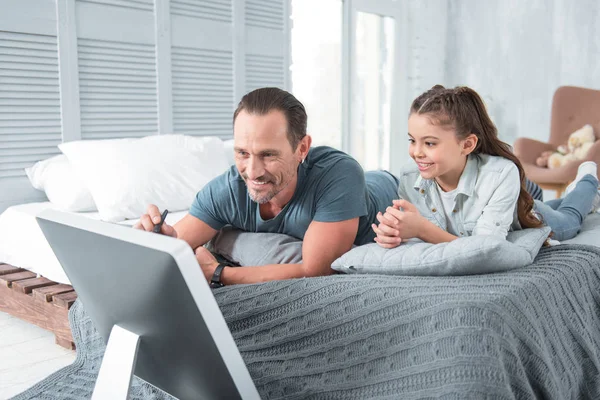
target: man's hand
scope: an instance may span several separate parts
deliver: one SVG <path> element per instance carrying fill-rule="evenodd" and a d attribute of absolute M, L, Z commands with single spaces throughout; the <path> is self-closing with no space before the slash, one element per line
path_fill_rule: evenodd
<path fill-rule="evenodd" d="M 196 249 L 195 252 L 196 258 L 206 278 L 209 283 L 214 273 L 216 268 L 219 264 L 216 259 L 209 250 L 202 246 Z"/>
<path fill-rule="evenodd" d="M 147 213 L 141 216 L 140 220 L 133 226 L 134 229 L 138 229 L 147 231 L 152 232 L 155 224 L 160 223 L 161 219 L 161 213 L 156 205 L 150 204 L 147 209 Z M 164 235 L 170 236 L 176 238 L 178 237 L 176 230 L 171 226 L 164 222 L 161 227 L 160 233 Z"/>

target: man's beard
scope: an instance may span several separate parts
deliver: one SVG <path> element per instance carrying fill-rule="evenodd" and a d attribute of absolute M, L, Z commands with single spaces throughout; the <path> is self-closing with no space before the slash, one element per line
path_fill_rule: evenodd
<path fill-rule="evenodd" d="M 264 204 L 270 201 L 278 194 L 284 189 L 285 189 L 291 180 L 291 178 L 283 182 L 278 183 L 276 178 L 273 176 L 263 176 L 255 180 L 259 182 L 264 182 L 272 185 L 272 189 L 268 192 L 259 194 L 248 187 L 247 180 L 248 182 L 248 178 L 244 173 L 242 176 L 246 183 L 251 200 L 259 204 Z"/>
<path fill-rule="evenodd" d="M 264 194 L 259 195 L 258 193 L 254 193 L 250 190 L 249 189 L 248 193 L 252 201 L 253 201 L 259 204 L 265 204 L 267 203 L 275 197 L 280 191 L 281 190 L 278 191 L 272 190 Z"/>

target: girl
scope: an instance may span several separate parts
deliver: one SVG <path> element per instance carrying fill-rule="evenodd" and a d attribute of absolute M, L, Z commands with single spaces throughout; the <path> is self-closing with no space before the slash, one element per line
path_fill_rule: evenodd
<path fill-rule="evenodd" d="M 401 200 L 397 200 L 382 214 L 378 214 L 379 225 L 371 225 L 377 236 L 374 240 L 385 248 L 396 247 L 403 241 L 414 237 L 430 243 L 440 243 L 471 235 L 493 235 L 505 238 L 509 230 L 540 227 L 543 221 L 549 224 L 557 240 L 563 240 L 576 234 L 598 195 L 598 180 L 592 175 L 578 176 L 578 182 L 564 200 L 547 205 L 541 202 L 536 204 L 536 211 L 541 214 L 539 219 L 534 211 L 534 201 L 526 189 L 523 169 L 509 145 L 498 139 L 496 128 L 492 122 L 479 95 L 467 86 L 450 89 L 437 85 L 412 101 L 408 123 L 409 131 L 409 155 L 417 164 L 403 169 L 400 175 L 399 193 Z"/>

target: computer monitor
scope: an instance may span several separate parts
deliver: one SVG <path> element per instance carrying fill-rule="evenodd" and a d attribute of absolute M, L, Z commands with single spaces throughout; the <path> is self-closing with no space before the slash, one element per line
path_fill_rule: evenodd
<path fill-rule="evenodd" d="M 126 399 L 133 374 L 180 399 L 205 399 L 227 398 L 260 399 L 259 395 L 192 250 L 185 241 L 54 210 L 47 210 L 37 215 L 37 222 L 77 293 L 87 313 L 107 345 L 106 351 L 94 390 L 93 398 Z"/>

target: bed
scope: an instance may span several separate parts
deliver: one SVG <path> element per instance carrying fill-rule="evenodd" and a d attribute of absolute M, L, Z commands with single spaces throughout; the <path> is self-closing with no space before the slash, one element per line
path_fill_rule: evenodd
<path fill-rule="evenodd" d="M 568 244 L 542 249 L 531 266 L 501 273 L 456 277 L 418 277 L 338 274 L 333 276 L 227 287 L 215 291 L 215 295 L 252 376 L 263 398 L 421 398 L 426 397 L 511 399 L 509 398 L 600 398 L 600 300 L 597 289 L 600 285 L 600 215 L 592 214 L 585 222 L 582 233 Z M 6 259 L 26 267 L 35 277 L 12 281 L 12 287 L 2 287 L 0 304 L 3 311 L 32 310 L 30 303 L 41 305 L 35 318 L 29 315 L 27 320 L 55 331 L 58 344 L 78 350 L 76 361 L 37 384 L 17 398 L 89 398 L 104 349 L 102 340 L 69 286 L 63 294 L 73 298 L 48 302 L 48 292 L 43 296 L 21 293 L 10 310 L 6 310 L 6 294 L 43 274 L 54 279 L 57 285 L 68 285 L 69 281 L 53 256 L 35 221 L 35 214 L 54 205 L 48 202 L 14 206 L 0 216 L 0 242 L 11 244 L 13 251 Z M 131 399 L 166 399 L 170 397 L 140 379 L 135 379 Z M 184 215 L 185 211 L 168 215 L 168 222 L 173 223 Z M 98 218 L 98 213 L 80 213 L 90 218 Z M 121 223 L 132 225 L 135 221 L 129 220 Z"/>
<path fill-rule="evenodd" d="M 418 277 L 342 274 L 319 278 L 299 279 L 220 288 L 214 294 L 262 399 L 359 399 L 372 398 L 395 399 L 435 398 L 452 399 L 600 399 L 600 247 L 570 244 L 542 249 L 532 265 L 516 270 L 492 274 L 457 277 Z M 77 300 L 71 311 L 70 319 L 78 349 L 77 359 L 73 364 L 55 373 L 15 399 L 89 399 L 104 350 L 103 342 L 85 312 L 84 305 Z M 167 394 L 136 378 L 130 393 L 132 399 L 171 399 Z"/>

